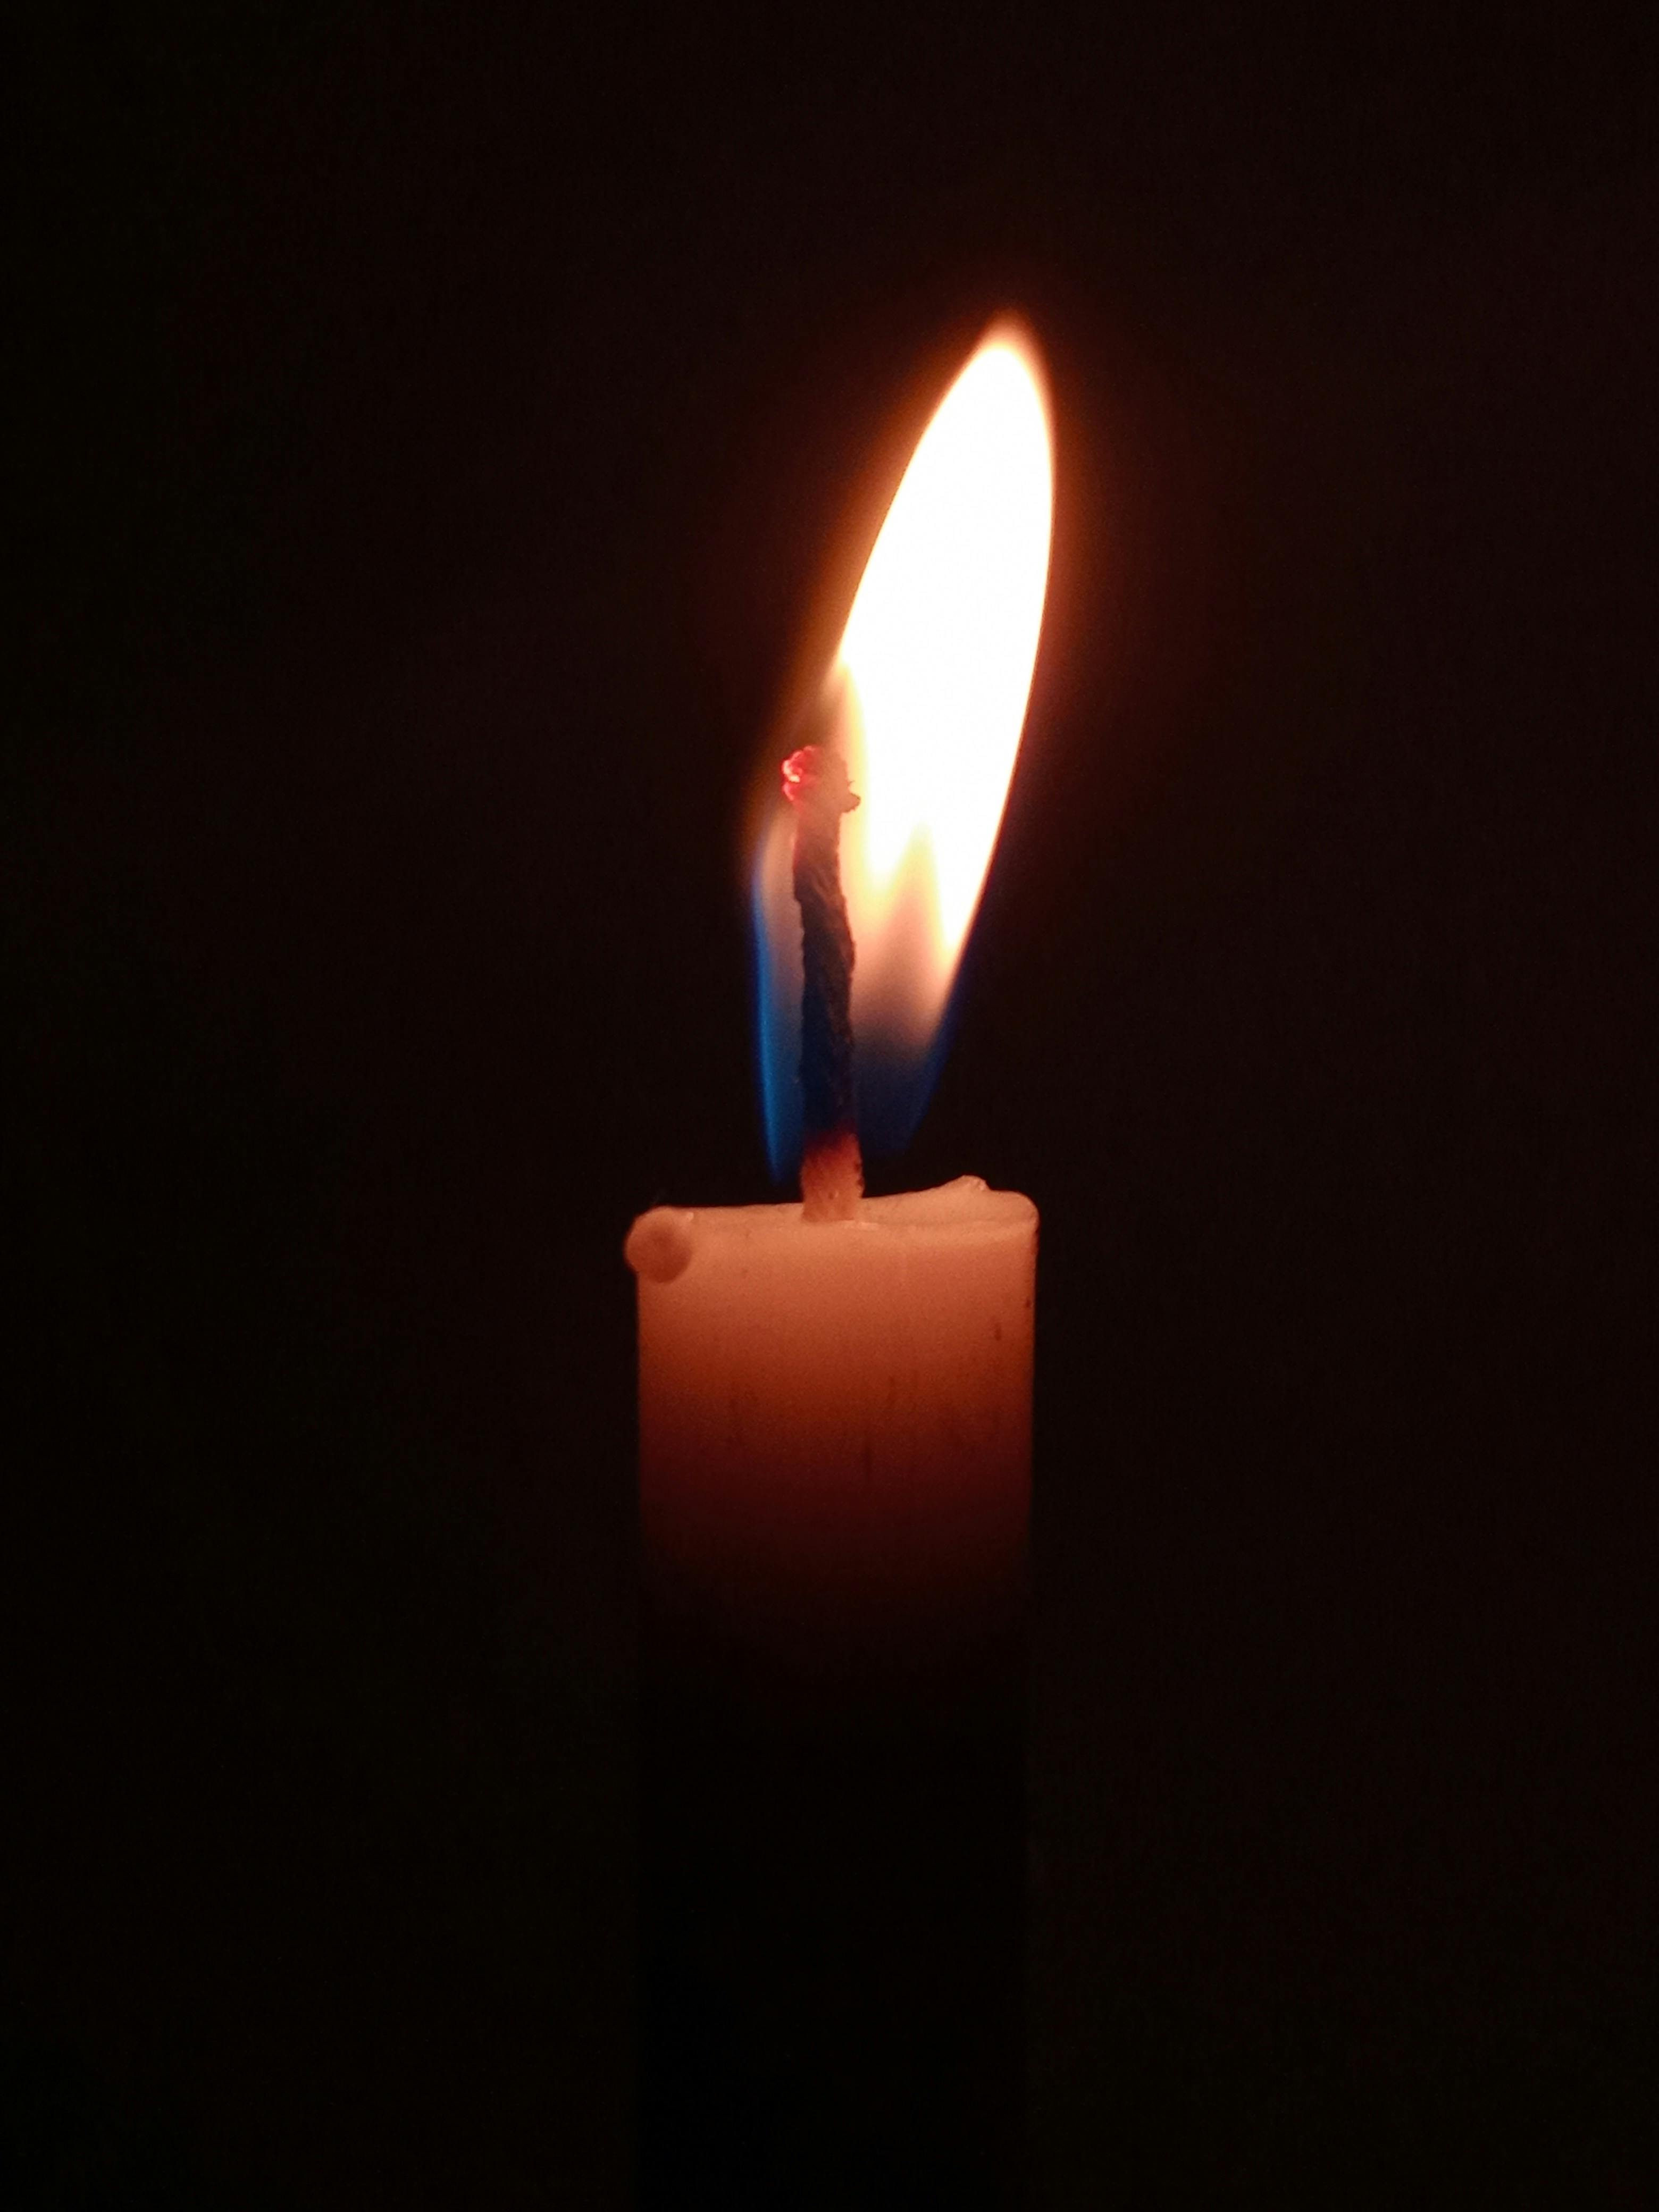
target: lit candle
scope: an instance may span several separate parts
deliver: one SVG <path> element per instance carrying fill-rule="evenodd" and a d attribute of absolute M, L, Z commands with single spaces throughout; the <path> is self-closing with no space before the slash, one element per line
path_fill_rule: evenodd
<path fill-rule="evenodd" d="M 649 1571 L 725 1607 L 730 1625 L 804 1626 L 832 1644 L 878 1609 L 896 1632 L 958 1601 L 973 1612 L 1018 1584 L 1027 1518 L 1036 1211 L 1028 1200 L 966 1179 L 933 1193 L 863 1200 L 834 1130 L 817 1133 L 832 1188 L 811 1220 L 801 1206 L 652 1212 L 635 1224 L 626 1249 L 639 1278 L 642 1515 Z M 1031 679 L 1046 578 L 1053 487 L 1048 414 L 1031 347 L 1012 329 L 989 334 L 944 398 L 916 449 L 871 556 L 825 687 L 826 720 L 858 803 L 841 823 L 841 872 L 854 951 L 850 1011 L 857 1079 L 874 1069 L 880 1138 L 907 1135 L 924 1099 L 938 1035 L 1003 813 Z M 791 873 L 796 823 L 780 803 L 762 838 L 755 872 L 763 933 L 763 1073 L 775 1165 L 800 1148 L 801 932 Z"/>
<path fill-rule="evenodd" d="M 733 2202 L 793 2201 L 789 2172 L 766 2174 L 753 2104 L 785 2163 L 811 2152 L 873 2204 L 907 2181 L 960 2206 L 1000 2202 L 1009 2165 L 1006 2041 L 1018 1993 L 1018 1657 L 1029 1502 L 1036 1209 L 970 1176 L 921 1194 L 864 1197 L 859 1134 L 892 1149 L 925 1104 L 954 977 L 994 848 L 1025 714 L 1046 582 L 1053 486 L 1048 406 L 1030 343 L 1006 325 L 991 331 L 945 395 L 913 455 L 867 564 L 813 716 L 819 744 L 793 755 L 756 857 L 763 1083 L 775 1167 L 800 1158 L 805 1203 L 649 1212 L 633 1224 L 626 1255 L 638 1278 L 642 1542 L 647 1590 L 647 1966 L 646 2199 L 670 2202 L 701 2175 Z M 734 2041 L 704 2078 L 683 2046 L 724 2018 Z M 744 2176 L 730 2165 L 731 2130 L 748 2128 Z M 963 2035 L 976 2005 L 994 2032 Z"/>

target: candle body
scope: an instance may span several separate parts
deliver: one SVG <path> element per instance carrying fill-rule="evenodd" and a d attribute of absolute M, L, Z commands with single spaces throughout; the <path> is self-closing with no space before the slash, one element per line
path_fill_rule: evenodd
<path fill-rule="evenodd" d="M 1019 2202 L 1024 1898 L 1024 1626 L 1036 1218 L 1029 1200 L 966 1180 L 936 1191 L 863 1201 L 857 1222 L 805 1224 L 799 1205 L 644 1215 L 628 1242 L 639 1280 L 641 1462 L 643 1553 L 641 2207 L 832 2207 L 1002 2212 Z"/>
<path fill-rule="evenodd" d="M 951 1650 L 988 1630 L 1020 1601 L 1028 1522 L 1036 1212 L 1028 1200 L 967 1178 L 938 1190 L 865 1200 L 854 1223 L 805 1224 L 795 1205 L 642 1216 L 629 1243 L 639 1279 L 641 1518 L 647 1577 L 661 1603 L 704 1623 L 712 1644 L 763 1648 L 795 1670 L 830 1679 L 867 1665 L 951 1666 Z"/>

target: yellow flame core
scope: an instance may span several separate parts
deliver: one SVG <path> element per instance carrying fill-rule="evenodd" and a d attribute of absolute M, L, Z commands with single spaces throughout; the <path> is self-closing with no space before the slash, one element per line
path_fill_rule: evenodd
<path fill-rule="evenodd" d="M 1042 381 L 1030 353 L 1014 334 L 994 331 L 969 360 L 941 403 L 915 450 L 868 562 L 841 644 L 837 664 L 847 687 L 844 742 L 860 808 L 843 823 L 842 877 L 858 956 L 854 1014 L 856 1030 L 862 999 L 871 1012 L 915 1033 L 937 1024 L 983 885 L 1008 792 L 1031 683 L 1045 592 L 1053 508 L 1052 443 Z"/>

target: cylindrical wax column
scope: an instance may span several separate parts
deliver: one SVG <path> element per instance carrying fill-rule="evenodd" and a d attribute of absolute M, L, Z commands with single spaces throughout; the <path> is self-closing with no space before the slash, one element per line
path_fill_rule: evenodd
<path fill-rule="evenodd" d="M 640 1278 L 641 1500 L 646 1580 L 644 1757 L 646 2002 L 641 2181 L 646 2204 L 811 2205 L 1004 2207 L 1018 2198 L 1024 1827 L 1022 1621 L 1030 1463 L 1030 1393 L 1036 1214 L 1028 1200 L 967 1179 L 938 1191 L 864 1201 L 854 1222 L 806 1224 L 794 1206 L 648 1214 L 635 1225 L 627 1250 Z"/>
<path fill-rule="evenodd" d="M 764 1645 L 811 1672 L 831 1677 L 894 1645 L 926 1665 L 1002 1613 L 1022 1588 L 1029 1498 L 1036 1211 L 1028 1200 L 966 1177 L 939 1190 L 864 1200 L 854 1222 L 805 1224 L 795 1205 L 685 1212 L 660 1207 L 635 1223 L 627 1249 L 639 1279 L 641 1508 L 647 1580 L 674 1609 L 699 1616 L 720 1639 Z"/>

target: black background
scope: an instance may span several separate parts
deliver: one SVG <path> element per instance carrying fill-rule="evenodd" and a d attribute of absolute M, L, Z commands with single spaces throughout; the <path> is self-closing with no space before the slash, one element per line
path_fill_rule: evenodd
<path fill-rule="evenodd" d="M 1413 5 L 1370 11 L 811 15 L 160 9 L 92 27 L 44 10 L 24 58 L 7 447 L 24 568 L 12 587 L 5 799 L 4 1240 L 17 1277 L 0 1515 L 4 1648 L 0 2165 L 8 2204 L 325 2206 L 625 2203 L 632 2091 L 634 1543 L 628 1218 L 648 1202 L 767 1195 L 750 1080 L 738 836 L 757 749 L 824 555 L 871 452 L 997 307 L 1022 307 L 1050 355 L 1060 439 L 1056 556 L 1028 738 L 948 1069 L 901 1179 L 980 1172 L 1043 1209 L 1033 1705 L 1032 2143 L 1036 2203 L 1638 2203 L 1655 2167 L 1656 2000 L 1652 1080 L 1656 178 L 1652 31 Z"/>

